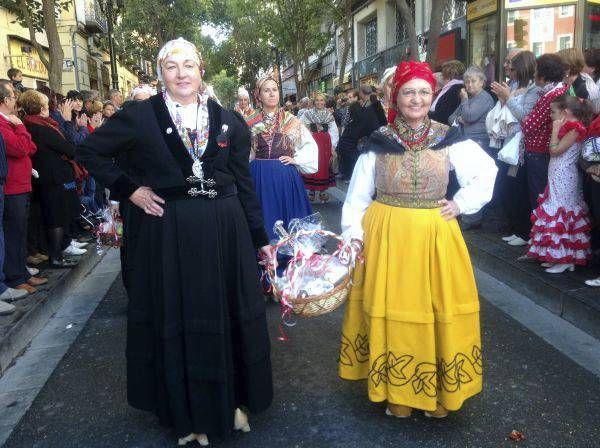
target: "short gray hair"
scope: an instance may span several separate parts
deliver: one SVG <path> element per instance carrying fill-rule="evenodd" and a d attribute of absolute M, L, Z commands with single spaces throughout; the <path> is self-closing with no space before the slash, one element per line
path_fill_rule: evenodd
<path fill-rule="evenodd" d="M 2 104 L 5 100 L 6 99 L 11 97 L 17 93 L 13 90 L 12 82 L 9 80 L 4 79 L 0 79 L 0 104 Z"/>
<path fill-rule="evenodd" d="M 118 89 L 112 89 L 108 91 L 108 99 L 112 99 L 112 96 L 117 94 L 121 94 L 122 96 L 122 92 Z"/>
<path fill-rule="evenodd" d="M 484 84 L 486 83 L 487 79 L 486 75 L 480 67 L 476 65 L 472 65 L 468 67 L 463 76 L 463 80 L 467 81 L 467 78 L 478 77 L 481 79 Z"/>

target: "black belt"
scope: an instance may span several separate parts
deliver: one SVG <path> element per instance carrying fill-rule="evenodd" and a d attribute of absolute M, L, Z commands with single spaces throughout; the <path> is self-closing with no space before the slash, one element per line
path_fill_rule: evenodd
<path fill-rule="evenodd" d="M 157 195 L 166 200 L 197 199 L 204 199 L 208 200 L 221 199 L 237 195 L 237 188 L 235 184 L 231 184 L 223 187 L 210 187 L 198 185 L 199 186 L 188 186 L 172 187 L 153 190 Z"/>

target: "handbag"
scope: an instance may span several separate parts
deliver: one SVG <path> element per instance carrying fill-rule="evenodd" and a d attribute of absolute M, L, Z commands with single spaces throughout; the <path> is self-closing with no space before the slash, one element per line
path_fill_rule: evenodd
<path fill-rule="evenodd" d="M 498 159 L 510 165 L 517 166 L 519 161 L 520 150 L 523 138 L 523 133 L 519 131 L 507 142 L 506 142 L 502 148 L 498 153 Z"/>
<path fill-rule="evenodd" d="M 593 137 L 586 140 L 583 145 L 582 152 L 582 157 L 584 161 L 595 163 L 600 162 L 600 137 Z"/>

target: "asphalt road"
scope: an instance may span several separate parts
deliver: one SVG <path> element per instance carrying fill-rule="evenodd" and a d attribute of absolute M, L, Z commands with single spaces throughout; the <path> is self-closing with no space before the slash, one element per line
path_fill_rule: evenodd
<path fill-rule="evenodd" d="M 444 420 L 429 420 L 416 411 L 410 419 L 402 420 L 384 416 L 384 406 L 367 401 L 365 382 L 344 382 L 337 377 L 337 362 L 342 310 L 315 319 L 298 321 L 296 326 L 286 330 L 290 340 L 284 343 L 277 340 L 279 317 L 277 305 L 272 304 L 267 308 L 271 333 L 275 391 L 275 402 L 265 413 L 251 417 L 252 433 L 236 434 L 229 440 L 210 440 L 213 447 L 344 447 L 505 447 L 517 445 L 524 447 L 600 447 L 600 380 L 492 305 L 482 301 L 482 318 L 484 369 L 484 392 L 467 402 L 461 411 Z M 152 415 L 130 408 L 125 397 L 125 319 L 126 299 L 121 280 L 117 279 L 6 444 L 5 448 L 42 447 L 174 447 L 177 441 L 168 429 L 160 427 Z M 328 223 L 339 223 L 339 203 L 319 207 Z M 527 439 L 516 443 L 507 438 L 513 429 L 521 431 Z"/>

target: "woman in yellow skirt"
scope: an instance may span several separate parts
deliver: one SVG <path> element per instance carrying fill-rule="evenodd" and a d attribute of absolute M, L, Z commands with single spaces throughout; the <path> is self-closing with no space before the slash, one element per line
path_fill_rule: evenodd
<path fill-rule="evenodd" d="M 482 360 L 478 295 L 468 252 L 456 219 L 460 213 L 474 213 L 491 199 L 496 172 L 494 161 L 474 142 L 462 138 L 460 128 L 452 128 L 430 120 L 427 115 L 432 99 L 435 81 L 428 64 L 410 61 L 399 64 L 395 73 L 392 97 L 397 103 L 389 118 L 390 124 L 373 133 L 355 168 L 343 209 L 342 228 L 364 244 L 364 264 L 358 266 L 354 274 L 352 291 L 345 310 L 340 355 L 339 373 L 343 379 L 356 380 L 368 379 L 368 398 L 374 402 L 387 402 L 386 414 L 398 417 L 409 417 L 414 409 L 424 410 L 427 416 L 440 418 L 460 408 L 466 399 L 482 390 Z M 445 199 L 450 168 L 455 170 L 461 188 L 451 200 Z"/>

